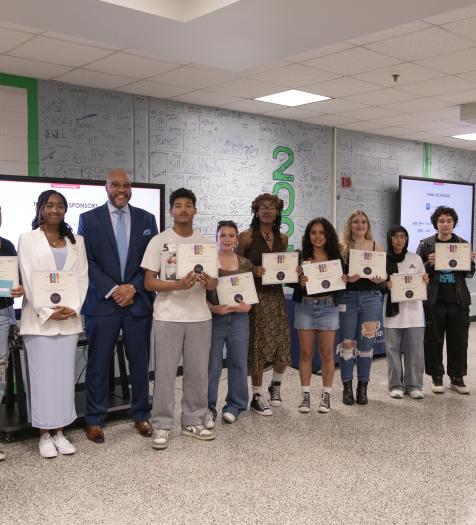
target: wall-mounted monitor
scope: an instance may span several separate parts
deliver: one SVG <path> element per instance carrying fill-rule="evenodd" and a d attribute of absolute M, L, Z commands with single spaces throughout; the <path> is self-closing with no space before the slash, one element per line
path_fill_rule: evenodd
<path fill-rule="evenodd" d="M 471 183 L 466 183 L 454 181 L 423 178 L 415 178 L 400 176 L 399 185 L 399 222 L 409 231 L 409 250 L 416 251 L 420 240 L 436 233 L 430 219 L 431 215 L 438 206 L 447 206 L 455 209 L 459 218 L 455 233 L 469 242 L 473 241 L 473 228 L 475 185 Z"/>

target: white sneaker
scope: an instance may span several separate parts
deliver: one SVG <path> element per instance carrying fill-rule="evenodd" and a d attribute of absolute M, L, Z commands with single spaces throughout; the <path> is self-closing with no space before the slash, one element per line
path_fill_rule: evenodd
<path fill-rule="evenodd" d="M 162 450 L 167 448 L 169 443 L 169 435 L 170 431 L 165 429 L 155 429 L 152 439 L 152 447 L 158 450 Z"/>
<path fill-rule="evenodd" d="M 4 451 L 0 449 L 0 461 L 4 461 L 6 457 Z"/>
<path fill-rule="evenodd" d="M 211 430 L 215 428 L 215 422 L 213 418 L 213 416 L 210 410 L 208 410 L 204 420 L 203 423 L 204 428 L 208 430 Z"/>
<path fill-rule="evenodd" d="M 409 392 L 409 396 L 413 399 L 423 399 L 424 397 L 424 395 L 422 391 L 418 389 L 416 389 Z"/>
<path fill-rule="evenodd" d="M 190 436 L 200 440 L 204 440 L 207 441 L 215 439 L 216 435 L 212 430 L 209 430 L 204 427 L 200 425 L 195 426 L 182 426 L 182 431 L 180 432 L 184 435 Z"/>
<path fill-rule="evenodd" d="M 58 431 L 52 438 L 55 447 L 59 453 L 63 455 L 67 455 L 74 454 L 76 451 L 75 447 L 67 440 L 62 432 Z"/>
<path fill-rule="evenodd" d="M 57 457 L 57 450 L 55 446 L 52 438 L 48 431 L 40 436 L 39 447 L 40 456 L 44 458 L 52 458 Z"/>
<path fill-rule="evenodd" d="M 235 415 L 230 412 L 223 412 L 222 417 L 225 422 L 231 424 L 235 422 L 237 418 L 236 417 Z"/>
<path fill-rule="evenodd" d="M 402 399 L 403 397 L 403 391 L 399 389 L 393 389 L 392 391 L 391 389 L 390 396 L 393 398 L 398 399 Z"/>

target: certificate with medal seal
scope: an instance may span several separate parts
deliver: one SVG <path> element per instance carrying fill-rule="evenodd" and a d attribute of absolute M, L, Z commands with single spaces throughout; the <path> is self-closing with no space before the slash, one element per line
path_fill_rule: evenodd
<path fill-rule="evenodd" d="M 0 297 L 11 297 L 11 292 L 12 288 L 18 287 L 19 283 L 18 262 L 18 258 L 15 256 L 0 256 Z"/>
<path fill-rule="evenodd" d="M 390 291 L 392 303 L 404 302 L 420 300 L 427 300 L 427 286 L 423 279 L 423 274 L 401 274 L 395 273 L 390 275 L 390 279 L 392 283 L 392 287 Z"/>
<path fill-rule="evenodd" d="M 46 308 L 53 308 L 57 306 L 65 306 L 76 310 L 80 305 L 78 280 L 76 273 L 65 271 L 35 271 L 32 275 L 32 282 L 33 306 L 35 309 Z"/>
<path fill-rule="evenodd" d="M 386 270 L 386 253 L 378 251 L 370 251 L 350 249 L 349 256 L 349 268 L 348 275 L 350 276 L 358 274 L 362 278 L 370 278 L 378 277 L 382 279 L 385 279 L 387 275 Z"/>
<path fill-rule="evenodd" d="M 345 289 L 346 285 L 342 278 L 343 272 L 341 261 L 339 259 L 333 260 L 314 263 L 303 263 L 303 274 L 309 279 L 306 283 L 306 290 L 308 295 L 319 293 L 322 293 Z"/>
<path fill-rule="evenodd" d="M 262 267 L 266 270 L 262 277 L 262 284 L 265 285 L 291 283 L 298 283 L 298 275 L 296 269 L 299 264 L 299 257 L 297 252 L 281 252 L 277 253 L 262 253 Z"/>
<path fill-rule="evenodd" d="M 440 271 L 467 271 L 471 270 L 471 243 L 453 243 L 435 242 L 435 270 Z"/>
<path fill-rule="evenodd" d="M 177 248 L 177 279 L 180 279 L 192 271 L 197 274 L 205 273 L 214 278 L 218 277 L 218 254 L 216 244 L 180 244 Z"/>
<path fill-rule="evenodd" d="M 218 278 L 218 284 L 216 289 L 220 305 L 237 306 L 243 302 L 250 305 L 255 304 L 259 302 L 256 290 L 254 279 L 252 272 L 241 273 Z"/>

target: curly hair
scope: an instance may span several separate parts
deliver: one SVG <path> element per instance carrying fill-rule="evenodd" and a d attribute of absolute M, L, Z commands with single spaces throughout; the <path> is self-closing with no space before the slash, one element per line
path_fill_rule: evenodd
<path fill-rule="evenodd" d="M 275 205 L 276 209 L 276 218 L 273 224 L 273 229 L 274 233 L 278 235 L 280 234 L 281 218 L 281 213 L 284 207 L 284 203 L 282 199 L 275 195 L 268 193 L 264 193 L 257 196 L 253 201 L 251 205 L 251 209 L 253 216 L 250 226 L 252 230 L 258 230 L 260 225 L 260 220 L 258 215 L 258 211 L 261 204 L 266 200 L 271 201 Z"/>
<path fill-rule="evenodd" d="M 302 239 L 302 260 L 308 260 L 313 258 L 313 248 L 310 237 L 311 228 L 316 224 L 321 224 L 324 230 L 326 241 L 324 248 L 327 254 L 329 260 L 339 259 L 341 256 L 341 250 L 337 234 L 332 224 L 325 218 L 321 217 L 318 217 L 311 220 L 306 227 Z"/>
<path fill-rule="evenodd" d="M 458 221 L 458 216 L 454 208 L 442 206 L 438 206 L 435 210 L 431 216 L 431 221 L 435 229 L 437 229 L 437 224 L 438 220 L 441 215 L 449 215 L 453 219 L 454 225 L 453 223 L 453 228 L 455 227 Z"/>
<path fill-rule="evenodd" d="M 52 195 L 58 195 L 61 199 L 63 203 L 65 209 L 65 213 L 67 212 L 68 206 L 66 199 L 62 194 L 54 190 L 48 190 L 41 193 L 38 198 L 36 205 L 36 215 L 32 222 L 32 230 L 38 229 L 44 222 L 42 215 L 43 210 L 47 203 L 49 199 Z M 70 240 L 72 244 L 76 244 L 76 239 L 73 233 L 72 229 L 63 219 L 59 226 L 59 236 L 62 240 L 66 237 Z"/>
<path fill-rule="evenodd" d="M 342 253 L 344 260 L 348 258 L 350 248 L 353 241 L 351 230 L 353 220 L 356 216 L 361 215 L 365 217 L 367 221 L 368 227 L 367 231 L 365 235 L 365 239 L 369 240 L 373 240 L 370 221 L 366 213 L 362 210 L 356 210 L 349 216 L 344 226 L 343 231 L 341 235 Z"/>

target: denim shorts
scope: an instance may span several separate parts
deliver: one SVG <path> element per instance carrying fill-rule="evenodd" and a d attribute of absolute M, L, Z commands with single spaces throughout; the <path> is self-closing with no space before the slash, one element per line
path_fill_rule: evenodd
<path fill-rule="evenodd" d="M 332 297 L 326 297 L 324 298 L 303 298 L 303 303 L 295 303 L 295 314 L 294 327 L 298 330 L 312 329 L 319 330 L 337 330 L 339 327 L 339 313 Z"/>

